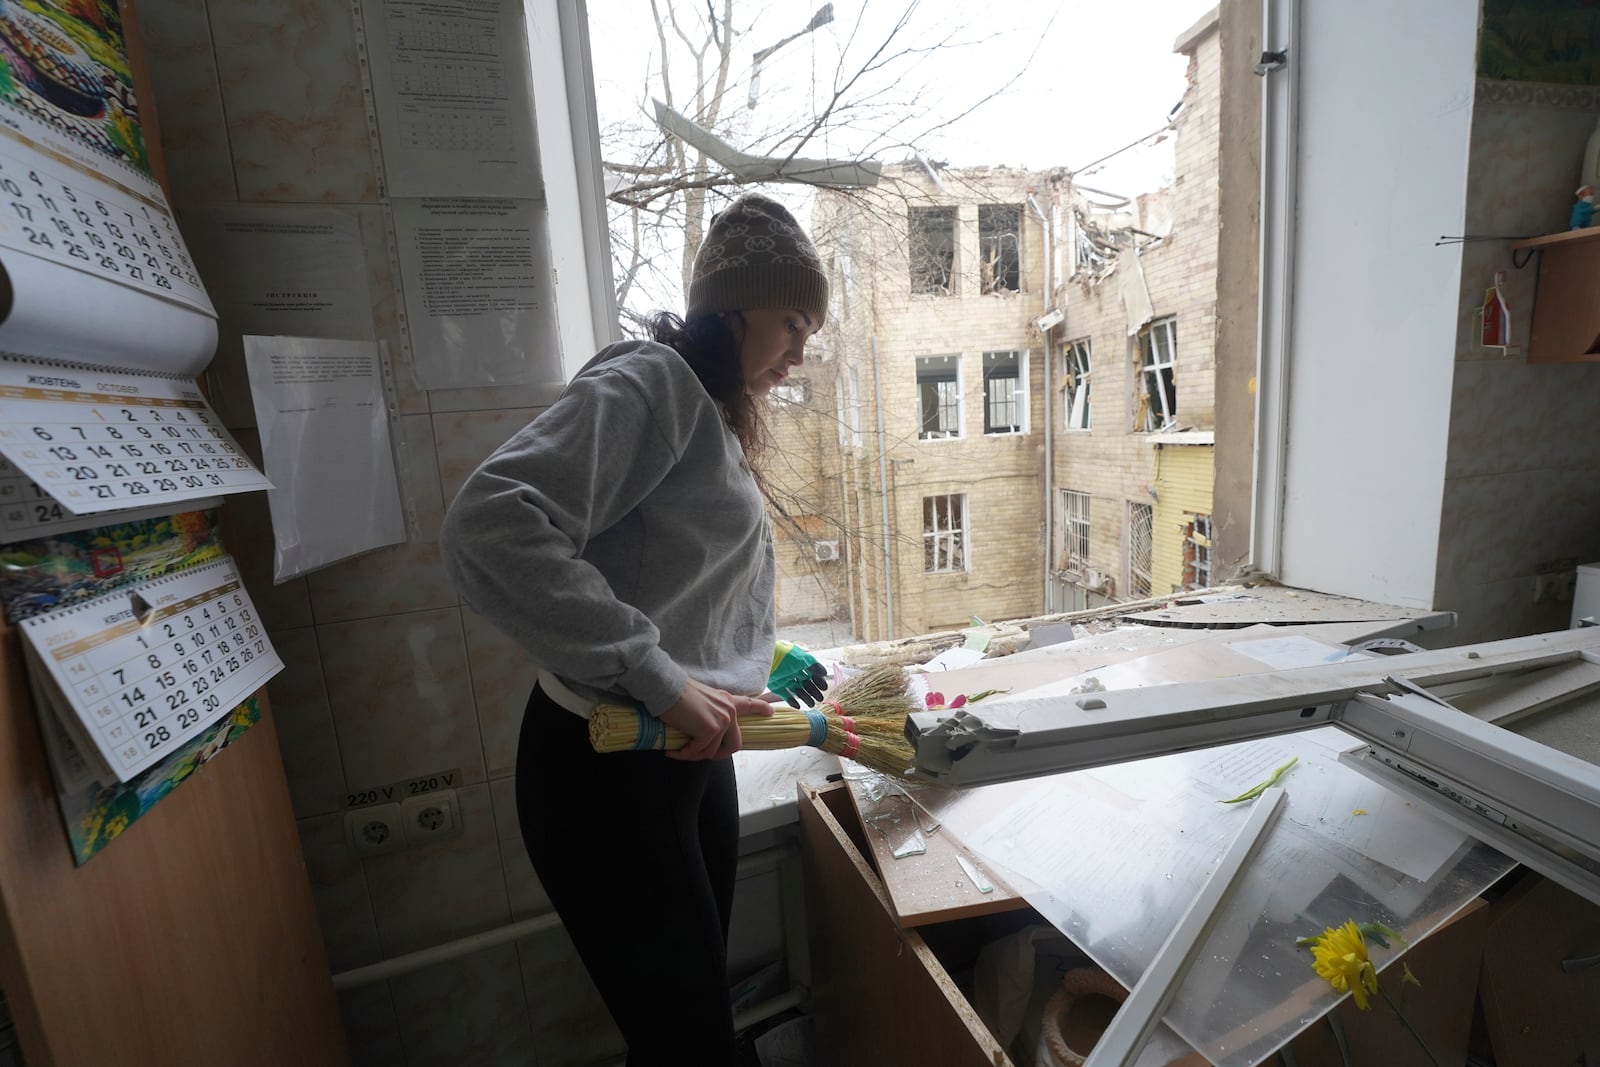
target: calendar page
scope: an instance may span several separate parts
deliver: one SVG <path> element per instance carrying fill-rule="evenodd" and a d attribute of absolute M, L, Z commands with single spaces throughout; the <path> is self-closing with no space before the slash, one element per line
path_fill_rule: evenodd
<path fill-rule="evenodd" d="M 83 737 L 121 782 L 152 766 L 228 713 L 283 668 L 230 557 L 225 558 L 134 585 L 72 607 L 23 620 L 22 630 L 69 707 L 55 709 L 74 733 Z"/>
<path fill-rule="evenodd" d="M 271 485 L 230 436 L 195 385 L 185 380 L 62 367 L 0 355 L 0 452 L 37 487 L 75 514 L 84 515 L 134 507 L 165 506 L 229 493 L 269 489 Z"/>
<path fill-rule="evenodd" d="M 153 179 L 127 52 L 114 4 L 109 13 L 92 5 L 41 0 L 26 7 L 16 2 L 0 4 L 0 57 L 9 76 L 0 80 L 0 245 L 211 313 L 211 308 L 158 183 Z"/>
<path fill-rule="evenodd" d="M 111 521 L 125 522 L 158 517 L 171 513 L 172 508 L 163 506 L 130 509 L 109 514 L 78 516 L 65 508 L 47 492 L 0 454 L 0 544 L 13 544 L 49 534 L 58 534 L 91 529 Z M 207 510 L 221 505 L 221 498 L 208 498 L 184 504 L 185 508 L 192 510 Z"/>

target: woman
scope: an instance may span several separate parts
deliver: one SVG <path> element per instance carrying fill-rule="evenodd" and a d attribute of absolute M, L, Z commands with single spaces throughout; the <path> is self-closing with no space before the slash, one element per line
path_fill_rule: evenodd
<path fill-rule="evenodd" d="M 535 870 L 629 1046 L 629 1065 L 732 1063 L 733 1039 L 726 971 L 727 935 L 735 876 L 738 812 L 731 755 L 740 745 L 739 717 L 771 713 L 761 698 L 774 653 L 774 555 L 764 503 L 751 463 L 759 451 L 763 398 L 803 361 L 804 344 L 825 320 L 829 284 L 811 241 L 781 204 L 751 193 L 716 214 L 695 260 L 684 320 L 664 313 L 653 320 L 653 340 L 609 345 L 578 373 L 558 401 L 489 457 L 468 480 L 447 513 L 441 537 L 447 565 L 464 601 L 518 641 L 542 667 L 525 713 L 517 760 L 517 798 L 522 831 Z M 596 754 L 588 746 L 585 717 L 596 702 L 634 702 L 691 738 L 680 752 Z"/>

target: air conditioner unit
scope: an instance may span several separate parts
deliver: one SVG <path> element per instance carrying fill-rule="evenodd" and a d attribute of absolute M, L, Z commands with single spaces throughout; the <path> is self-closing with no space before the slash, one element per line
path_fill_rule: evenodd
<path fill-rule="evenodd" d="M 813 543 L 815 559 L 820 562 L 834 561 L 840 559 L 840 546 L 838 541 L 817 541 Z"/>
<path fill-rule="evenodd" d="M 1098 569 L 1093 567 L 1089 567 L 1085 569 L 1085 586 L 1089 588 L 1096 589 L 1102 588 L 1106 583 L 1106 576 Z"/>

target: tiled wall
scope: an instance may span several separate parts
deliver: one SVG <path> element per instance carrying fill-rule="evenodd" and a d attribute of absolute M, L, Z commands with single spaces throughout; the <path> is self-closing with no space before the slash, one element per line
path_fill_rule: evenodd
<path fill-rule="evenodd" d="M 1570 603 L 1533 603 L 1533 575 L 1541 563 L 1568 558 L 1584 563 L 1600 560 L 1600 381 L 1600 363 L 1534 364 L 1479 346 L 1477 312 L 1496 271 L 1505 271 L 1515 344 L 1527 345 L 1537 261 L 1515 270 L 1505 240 L 1473 240 L 1464 246 L 1435 604 L 1461 614 L 1452 644 L 1566 628 Z M 1600 89 L 1479 81 L 1474 105 L 1464 233 L 1471 235 L 1534 235 L 1565 230 L 1586 142 L 1600 114 Z"/>
<path fill-rule="evenodd" d="M 524 655 L 460 603 L 442 568 L 436 535 L 444 506 L 480 459 L 534 415 L 551 389 L 460 390 L 429 395 L 416 386 L 398 343 L 396 284 L 386 265 L 376 178 L 362 102 L 351 5 L 340 0 L 147 0 L 140 6 L 176 208 L 213 204 L 316 205 L 358 217 L 366 240 L 374 329 L 396 358 L 404 485 L 417 510 L 410 541 L 275 587 L 271 581 L 271 535 L 264 496 L 229 499 L 226 531 L 287 669 L 269 687 L 310 875 L 334 972 L 497 926 L 547 908 L 518 836 L 511 778 L 520 713 L 534 673 Z M 393 1065 L 580 1064 L 618 1053 L 620 1044 L 560 929 L 341 995 L 356 1062 Z M 353 858 L 344 841 L 341 812 L 346 792 L 431 772 L 460 770 L 461 837 L 363 862 Z"/>

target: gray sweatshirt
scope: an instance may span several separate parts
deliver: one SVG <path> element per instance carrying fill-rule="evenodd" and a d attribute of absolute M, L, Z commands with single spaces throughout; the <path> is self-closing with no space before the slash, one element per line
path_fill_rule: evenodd
<path fill-rule="evenodd" d="M 468 479 L 446 513 L 441 535 L 445 564 L 464 601 L 519 643 L 538 663 L 585 697 L 629 696 L 657 715 L 676 701 L 689 677 L 735 693 L 758 694 L 765 688 L 774 642 L 774 557 L 764 501 L 721 411 L 677 352 L 650 341 L 608 345 L 575 376 L 558 401 L 494 452 Z"/>

